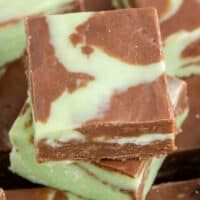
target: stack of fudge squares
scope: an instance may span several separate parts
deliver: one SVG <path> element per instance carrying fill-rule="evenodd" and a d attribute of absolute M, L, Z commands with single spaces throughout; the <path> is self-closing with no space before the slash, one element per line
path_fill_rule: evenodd
<path fill-rule="evenodd" d="M 0 57 L 0 185 L 4 190 L 0 190 L 0 200 L 118 200 L 195 200 L 200 199 L 200 113 L 200 75 L 200 20 L 200 1 L 196 0 L 61 0 L 44 1 L 31 0 L 16 2 L 12 5 L 0 0 Z"/>

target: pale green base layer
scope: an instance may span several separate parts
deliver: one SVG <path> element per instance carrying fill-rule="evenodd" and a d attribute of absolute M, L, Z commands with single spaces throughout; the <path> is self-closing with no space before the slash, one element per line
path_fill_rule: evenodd
<path fill-rule="evenodd" d="M 2 67 L 7 63 L 12 61 L 22 56 L 23 52 L 25 48 L 25 29 L 23 21 L 15 24 L 6 26 L 5 28 L 0 28 L 0 67 Z"/>
<path fill-rule="evenodd" d="M 123 174 L 106 170 L 97 166 L 93 164 L 82 162 L 72 162 L 68 161 L 56 162 L 51 162 L 43 164 L 38 164 L 36 160 L 35 148 L 33 144 L 30 143 L 34 131 L 32 127 L 25 128 L 25 124 L 30 120 L 31 112 L 29 108 L 24 115 L 18 117 L 11 130 L 10 135 L 11 142 L 13 146 L 12 151 L 10 155 L 11 162 L 11 166 L 10 168 L 12 171 L 33 182 L 56 188 L 63 191 L 69 191 L 75 194 L 77 194 L 86 198 L 97 200 L 129 200 L 132 198 L 127 194 L 121 192 L 120 189 L 135 191 L 137 191 L 142 180 L 143 174 L 142 174 L 137 178 L 132 178 Z M 157 159 L 155 158 L 152 163 L 151 172 L 145 185 L 145 195 L 148 191 L 152 183 L 161 164 L 163 159 Z M 90 174 L 87 174 L 89 170 Z M 93 173 L 93 176 L 89 175 Z M 106 182 L 109 184 L 104 184 Z"/>

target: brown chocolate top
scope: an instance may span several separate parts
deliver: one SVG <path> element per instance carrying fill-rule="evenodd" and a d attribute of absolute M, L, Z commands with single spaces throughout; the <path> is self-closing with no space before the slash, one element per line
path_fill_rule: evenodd
<path fill-rule="evenodd" d="M 6 200 L 6 198 L 3 190 L 0 188 L 0 200 Z"/>
<path fill-rule="evenodd" d="M 182 55 L 181 53 L 182 58 L 193 57 L 195 57 L 200 56 L 200 39 L 199 39 L 195 41 L 190 44 L 183 50 Z"/>
<path fill-rule="evenodd" d="M 191 31 L 199 27 L 200 25 L 200 20 L 198 20 L 200 17 L 200 11 L 199 13 L 200 7 L 200 1 L 196 0 L 183 0 L 183 2 L 177 13 L 167 20 L 162 23 L 161 26 L 161 31 L 163 38 L 165 38 L 171 34 L 172 34 L 181 30 L 184 30 Z"/>
<path fill-rule="evenodd" d="M 176 141 L 177 146 L 179 151 L 189 150 L 196 149 L 200 149 L 200 132 L 199 134 L 200 126 L 200 100 L 199 102 L 200 96 L 200 92 L 199 94 L 200 88 L 200 75 L 195 75 L 185 79 L 186 82 L 188 86 L 189 107 L 190 109 L 188 118 L 186 120 L 183 125 L 182 130 L 183 128 L 183 133 L 177 136 Z"/>
<path fill-rule="evenodd" d="M 153 7 L 157 9 L 159 17 L 161 17 L 167 13 L 170 8 L 170 4 L 171 4 L 170 0 L 129 0 L 129 1 L 133 6 L 141 8 L 144 7 Z"/>
<path fill-rule="evenodd" d="M 145 166 L 146 161 L 142 160 L 129 160 L 125 161 L 109 160 L 103 160 L 96 164 L 98 165 L 98 166 L 107 168 L 108 169 L 120 172 L 121 173 L 127 175 L 131 177 L 136 178 L 140 175 L 143 170 Z M 152 159 L 147 159 L 150 160 Z"/>
<path fill-rule="evenodd" d="M 50 114 L 50 109 L 51 103 L 59 97 L 65 90 L 71 93 L 81 87 L 85 87 L 89 81 L 95 79 L 89 75 L 81 73 L 75 73 L 67 71 L 65 67 L 58 61 L 55 55 L 54 49 L 51 45 L 49 35 L 48 26 L 44 16 L 39 18 L 29 18 L 26 24 L 26 29 L 28 37 L 27 43 L 28 47 L 29 59 L 29 70 L 30 76 L 33 81 L 31 82 L 32 86 L 33 100 L 34 108 L 36 119 L 45 122 Z"/>
<path fill-rule="evenodd" d="M 77 34 L 77 38 L 81 38 L 85 37 L 87 47 L 88 46 L 93 45 L 103 50 L 112 57 L 116 57 L 130 64 L 147 65 L 152 63 L 156 63 L 163 59 L 161 44 L 161 39 L 159 27 L 156 10 L 154 9 L 149 9 L 144 8 L 140 9 L 132 9 L 113 11 L 108 11 L 103 14 L 95 14 L 91 17 L 83 24 L 77 27 L 77 32 L 72 35 Z"/>
<path fill-rule="evenodd" d="M 37 188 L 35 189 L 27 189 L 11 190 L 7 190 L 6 192 L 7 200 L 49 200 L 49 195 L 53 193 L 52 200 L 68 200 L 68 198 L 65 194 L 64 192 L 55 191 L 55 190 L 48 188 Z"/>
<path fill-rule="evenodd" d="M 26 96 L 27 90 L 27 85 L 24 67 L 22 59 L 13 62 L 5 66 L 6 70 L 4 74 L 0 79 L 0 150 L 7 150 L 9 149 L 8 142 L 8 132 L 12 124 L 16 118 L 19 112 L 25 101 L 27 94 Z"/>
<path fill-rule="evenodd" d="M 192 180 L 179 182 L 175 182 L 167 183 L 155 186 L 153 186 L 147 198 L 147 200 L 199 200 L 200 198 L 200 179 L 196 179 Z"/>
<path fill-rule="evenodd" d="M 111 10 L 112 8 L 112 0 L 81 0 L 81 10 L 84 11 L 96 11 L 107 10 Z"/>

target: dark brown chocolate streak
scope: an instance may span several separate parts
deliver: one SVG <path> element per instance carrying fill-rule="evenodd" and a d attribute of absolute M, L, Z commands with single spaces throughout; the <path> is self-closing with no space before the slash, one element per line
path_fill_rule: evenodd
<path fill-rule="evenodd" d="M 181 68 L 186 68 L 192 66 L 190 65 L 195 65 L 199 67 L 200 67 L 200 60 L 195 62 L 190 62 L 181 66 Z"/>
<path fill-rule="evenodd" d="M 54 49 L 50 43 L 50 37 L 47 23 L 44 16 L 39 18 L 33 18 L 28 20 L 26 25 L 28 38 L 27 45 L 28 43 L 29 65 L 29 72 L 31 75 L 31 79 L 33 102 L 36 120 L 44 122 L 49 119 L 48 118 L 50 114 L 51 104 L 54 101 L 66 90 L 70 93 L 74 92 L 82 87 L 86 87 L 90 80 L 91 82 L 95 78 L 87 74 L 81 73 L 77 73 L 69 72 L 58 60 L 55 55 Z M 77 85 L 77 81 L 81 82 Z"/>
<path fill-rule="evenodd" d="M 191 31 L 199 27 L 200 25 L 200 20 L 198 20 L 200 17 L 200 2 L 196 0 L 183 0 L 183 2 L 177 13 L 167 20 L 162 23 L 161 24 L 161 30 L 162 36 L 164 39 L 168 36 L 172 34 L 181 30 L 184 30 Z"/>
<path fill-rule="evenodd" d="M 197 40 L 196 40 L 188 45 L 183 51 L 181 55 L 182 58 L 195 57 L 200 56 L 200 39 L 199 39 Z"/>
<path fill-rule="evenodd" d="M 146 66 L 150 64 L 159 62 L 163 57 L 161 49 L 161 38 L 159 32 L 158 22 L 156 12 L 154 9 L 149 9 L 144 8 L 140 9 L 128 9 L 125 13 L 122 9 L 114 12 L 110 11 L 104 13 L 92 15 L 86 22 L 80 25 L 76 29 L 78 33 L 72 33 L 77 35 L 77 38 L 85 38 L 87 46 L 95 46 L 101 49 L 111 56 L 130 64 L 137 64 L 142 66 Z M 124 38 L 123 42 L 119 42 L 119 38 Z M 76 41 L 77 44 L 80 41 Z"/>
<path fill-rule="evenodd" d="M 107 10 L 111 10 L 112 8 L 112 0 L 81 0 L 81 10 L 84 11 L 94 11 Z"/>
<path fill-rule="evenodd" d="M 200 149 L 200 136 L 199 132 L 200 128 L 200 91 L 200 75 L 193 75 L 193 76 L 186 78 L 185 79 L 186 82 L 188 87 L 189 107 L 190 108 L 188 117 L 187 118 L 183 125 L 182 130 L 183 128 L 183 133 L 177 136 L 176 141 L 177 147 L 178 145 L 178 150 L 183 151 L 185 150 Z"/>
<path fill-rule="evenodd" d="M 116 189 L 122 192 L 123 193 L 127 194 L 131 196 L 134 194 L 135 196 L 135 191 L 127 190 L 121 189 L 117 186 L 107 182 L 99 179 L 95 174 L 91 172 L 87 169 L 81 166 L 77 163 L 74 165 L 78 165 L 76 166 L 83 170 L 90 176 L 96 179 L 98 179 L 96 180 L 102 183 L 102 184 L 107 185 L 113 188 L 114 189 Z M 107 170 L 109 170 L 108 168 Z M 135 200 L 134 198 L 133 200 Z"/>
<path fill-rule="evenodd" d="M 53 200 L 68 200 L 68 198 L 66 194 L 60 191 L 56 191 L 55 195 Z"/>
<path fill-rule="evenodd" d="M 0 150 L 5 150 L 5 151 L 9 150 L 10 146 L 9 147 L 8 133 L 10 129 L 25 101 L 27 94 L 26 96 L 27 90 L 27 85 L 24 67 L 22 60 L 23 59 L 19 59 L 4 66 L 6 70 L 5 72 L 0 79 Z"/>

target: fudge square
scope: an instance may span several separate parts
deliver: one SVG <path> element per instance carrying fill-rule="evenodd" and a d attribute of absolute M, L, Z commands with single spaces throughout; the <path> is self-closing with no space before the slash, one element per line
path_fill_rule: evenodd
<path fill-rule="evenodd" d="M 37 147 L 37 157 L 39 162 L 54 160 L 74 159 L 97 160 L 105 158 L 114 159 L 122 159 L 163 155 L 175 149 L 174 137 L 178 130 L 175 125 L 173 111 L 168 92 L 161 38 L 156 10 L 149 8 L 141 8 L 139 9 L 126 9 L 122 10 L 92 13 L 93 12 L 50 16 L 35 18 L 29 18 L 26 22 L 27 44 L 27 56 L 26 56 L 35 132 L 35 143 Z"/>
<path fill-rule="evenodd" d="M 105 200 L 139 200 L 144 199 L 150 189 L 159 169 L 163 162 L 165 156 L 158 158 L 155 157 L 144 160 L 136 160 L 132 159 L 124 161 L 112 160 L 102 160 L 99 162 L 68 161 L 70 160 L 41 163 L 37 163 L 35 147 L 33 140 L 34 130 L 31 112 L 31 107 L 28 99 L 20 114 L 13 125 L 9 134 L 12 146 L 12 150 L 10 157 L 11 165 L 9 169 L 13 172 L 33 182 L 58 189 L 62 191 L 67 191 L 86 198 L 86 199 Z M 181 126 L 185 118 L 184 113 L 188 110 L 187 103 L 185 103 L 187 97 L 185 84 L 184 82 L 174 78 L 168 78 L 168 86 L 177 122 L 177 126 Z"/>

